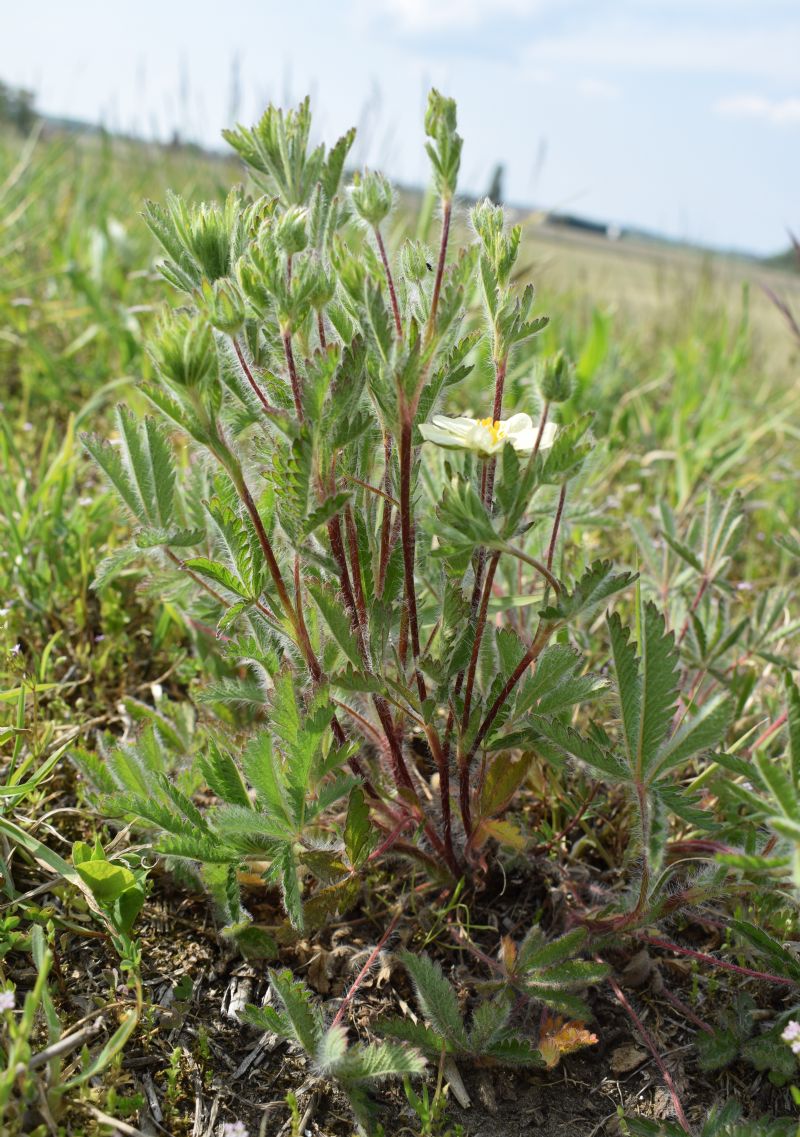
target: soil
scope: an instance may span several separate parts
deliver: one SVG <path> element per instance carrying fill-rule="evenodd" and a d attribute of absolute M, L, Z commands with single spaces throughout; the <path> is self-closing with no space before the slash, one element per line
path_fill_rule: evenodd
<path fill-rule="evenodd" d="M 291 1131 L 286 1093 L 296 1093 L 303 1122 L 300 1132 L 321 1137 L 351 1137 L 355 1129 L 347 1103 L 334 1086 L 318 1081 L 306 1060 L 281 1041 L 240 1024 L 235 1015 L 247 1003 L 261 1004 L 268 990 L 267 961 L 247 961 L 218 934 L 207 901 L 160 875 L 137 928 L 143 949 L 145 990 L 152 1005 L 125 1052 L 114 1082 L 116 1098 L 129 1101 L 128 1125 L 146 1135 L 217 1137 L 224 1121 L 242 1120 L 252 1137 L 287 1137 Z M 674 1118 L 673 1103 L 656 1060 L 607 983 L 589 992 L 597 1044 L 565 1058 L 555 1069 L 527 1071 L 458 1066 L 471 1104 L 463 1109 L 451 1094 L 448 1121 L 436 1137 L 463 1132 L 464 1137 L 618 1137 L 618 1112 L 656 1119 Z M 749 1116 L 791 1114 L 789 1091 L 771 1086 L 766 1077 L 741 1063 L 711 1075 L 699 1069 L 693 1040 L 698 1028 L 677 1010 L 664 991 L 678 995 L 698 1017 L 712 1021 L 743 985 L 740 976 L 699 968 L 688 960 L 645 951 L 607 956 L 630 1005 L 643 1024 L 670 1075 L 691 1124 L 700 1126 L 711 1105 L 735 1097 Z M 481 964 L 454 942 L 439 908 L 427 902 L 403 921 L 348 1008 L 352 1037 L 368 1038 L 377 1018 L 414 1009 L 413 991 L 394 951 L 402 943 L 438 956 L 468 1003 L 473 982 L 485 977 Z M 358 906 L 347 920 L 329 923 L 317 936 L 282 946 L 279 961 L 316 990 L 330 1018 L 390 920 L 385 914 L 398 893 L 389 880 L 369 890 L 369 912 Z M 87 937 L 63 932 L 56 976 L 60 981 L 62 1015 L 74 1021 L 111 998 L 128 998 L 111 948 L 86 917 Z M 488 955 L 495 954 L 500 933 L 521 936 L 532 917 L 548 924 L 561 901 L 553 902 L 546 875 L 534 873 L 507 880 L 504 894 L 471 904 L 472 933 Z M 399 1083 L 387 1084 L 380 1094 L 379 1114 L 387 1137 L 417 1137 L 420 1128 Z M 790 989 L 744 981 L 760 1007 L 780 1010 Z M 281 928 L 277 898 L 261 893 L 249 897 L 255 920 Z M 529 1006 L 520 1010 L 519 1027 L 535 1037 L 541 1011 Z M 700 926 L 683 928 L 684 944 L 710 933 Z"/>

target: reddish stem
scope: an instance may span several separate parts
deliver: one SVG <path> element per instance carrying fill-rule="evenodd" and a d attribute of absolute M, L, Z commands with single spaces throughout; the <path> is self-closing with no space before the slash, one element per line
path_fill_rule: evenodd
<path fill-rule="evenodd" d="M 751 754 L 767 741 L 770 737 L 786 723 L 788 716 L 787 712 L 783 711 L 779 717 L 771 723 L 769 727 L 765 730 L 748 750 L 747 753 Z"/>
<path fill-rule="evenodd" d="M 464 729 L 468 728 L 472 696 L 481 642 L 486 620 L 494 579 L 500 556 L 500 552 L 494 552 L 490 560 L 483 588 L 483 592 L 478 615 L 472 651 L 467 672 L 463 716 Z"/>
<path fill-rule="evenodd" d="M 552 572 L 554 558 L 557 541 L 565 504 L 568 483 L 564 482 L 561 487 L 557 509 L 550 540 L 547 556 L 546 566 L 549 572 Z"/>
<path fill-rule="evenodd" d="M 366 633 L 368 625 L 368 616 L 366 602 L 363 587 L 358 539 L 352 508 L 348 505 L 345 512 L 345 521 L 348 541 L 348 545 L 353 584 L 353 590 L 359 622 Z"/>
<path fill-rule="evenodd" d="M 797 982 L 789 978 L 738 966 L 727 961 L 718 959 L 710 954 L 700 952 L 663 940 L 652 937 L 640 932 L 637 938 L 650 945 L 681 954 L 732 972 L 749 977 L 787 986 L 797 986 Z"/>
<path fill-rule="evenodd" d="M 469 765 L 500 710 L 522 676 L 541 653 L 549 637 L 549 628 L 546 634 L 539 633 L 531 647 L 525 654 L 495 700 L 485 718 L 473 742 L 466 760 Z"/>
<path fill-rule="evenodd" d="M 270 404 L 253 375 L 246 361 L 237 339 L 232 336 L 232 342 L 241 367 L 251 388 L 259 399 L 266 413 L 271 416 L 276 416 L 281 414 L 280 410 Z"/>
<path fill-rule="evenodd" d="M 408 626 L 418 692 L 421 703 L 427 698 L 427 690 L 425 682 L 417 663 L 420 653 L 420 647 L 415 582 L 415 537 L 410 498 L 411 486 L 412 444 L 412 424 L 409 411 L 405 407 L 400 440 L 400 514 L 405 583 L 406 607 L 408 615 Z"/>
<path fill-rule="evenodd" d="M 389 497 L 391 486 L 391 464 L 392 442 L 390 434 L 384 433 L 384 487 L 387 499 L 382 510 L 379 564 L 376 588 L 376 594 L 378 598 L 382 597 L 391 546 L 392 507 Z"/>
<path fill-rule="evenodd" d="M 452 202 L 446 199 L 443 203 L 443 221 L 439 255 L 427 331 L 428 339 L 433 333 L 437 314 L 446 258 L 452 210 Z"/>
<path fill-rule="evenodd" d="M 686 636 L 691 620 L 691 616 L 695 613 L 710 583 L 709 578 L 704 575 L 699 588 L 695 596 L 689 611 L 685 619 L 678 637 L 676 641 L 676 646 L 680 645 Z"/>
<path fill-rule="evenodd" d="M 382 236 L 377 225 L 374 228 L 374 233 L 386 276 L 394 319 L 397 336 L 398 340 L 403 339 L 402 322 L 395 287 L 388 258 Z"/>
<path fill-rule="evenodd" d="M 608 981 L 618 1001 L 629 1016 L 635 1028 L 655 1060 L 670 1095 L 678 1122 L 687 1134 L 692 1132 L 686 1117 L 672 1077 L 656 1047 L 653 1040 L 619 986 L 610 975 Z M 604 962 L 597 957 L 597 962 Z"/>
<path fill-rule="evenodd" d="M 287 330 L 282 333 L 282 339 L 290 380 L 294 403 L 297 416 L 299 422 L 303 423 L 305 418 L 302 401 L 302 396 L 300 384 L 295 364 L 291 340 L 291 333 Z"/>
<path fill-rule="evenodd" d="M 391 935 L 399 920 L 402 912 L 398 911 L 384 933 L 346 994 L 332 1022 L 331 1027 L 337 1026 L 341 1021 L 345 1011 L 366 977 L 370 969 Z"/>

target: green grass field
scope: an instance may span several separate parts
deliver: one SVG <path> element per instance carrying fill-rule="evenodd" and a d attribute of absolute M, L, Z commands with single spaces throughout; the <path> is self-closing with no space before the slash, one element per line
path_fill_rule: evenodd
<path fill-rule="evenodd" d="M 123 996 L 119 958 L 69 860 L 73 840 L 120 841 L 72 759 L 78 746 L 102 759 L 103 736 L 130 739 L 142 725 L 154 725 L 184 762 L 198 752 L 214 714 L 231 723 L 230 713 L 202 698 L 210 678 L 223 684 L 236 668 L 217 654 L 213 628 L 187 616 L 179 588 L 159 578 L 150 584 L 134 562 L 99 592 L 92 587 L 99 565 L 126 541 L 127 525 L 79 441 L 81 430 L 109 434 L 116 402 L 145 410 L 136 383 L 154 373 L 145 345 L 166 295 L 155 268 L 157 247 L 139 215 L 145 199 L 163 200 L 168 187 L 193 200 L 220 200 L 241 174 L 236 162 L 182 149 L 153 148 L 113 139 L 43 135 L 27 140 L 0 133 L 0 700 L 0 979 L 28 992 L 42 975 L 38 1016 L 14 1055 L 23 1066 L 45 1051 L 27 1074 L 6 1080 L 7 1133 L 110 1134 L 115 1116 L 121 1133 L 216 1134 L 248 1082 L 234 1082 L 225 1048 L 241 1057 L 231 1024 L 217 1009 L 229 978 L 206 905 L 191 881 L 154 872 L 155 888 L 141 916 L 141 960 L 127 960 L 131 994 Z M 626 240 L 616 242 L 554 229 L 536 215 L 527 220 L 520 261 L 552 322 L 537 340 L 542 356 L 563 347 L 576 362 L 577 386 L 571 406 L 594 413 L 598 434 L 610 440 L 593 458 L 595 475 L 570 525 L 583 552 L 634 567 L 649 563 L 656 583 L 663 552 L 665 598 L 673 580 L 659 536 L 668 510 L 684 536 L 712 490 L 722 499 L 735 490 L 744 494 L 745 534 L 730 568 L 730 598 L 767 630 L 751 675 L 765 693 L 748 721 L 757 734 L 781 715 L 783 664 L 800 665 L 794 633 L 800 614 L 798 557 L 787 547 L 800 539 L 800 346 L 765 290 L 773 290 L 800 314 L 800 276 L 739 258 Z M 619 1059 L 617 1098 L 608 1092 L 572 1131 L 586 1136 L 620 1105 L 658 1119 L 659 1077 L 642 1078 Z M 796 910 L 755 883 L 748 900 L 777 940 L 798 943 Z M 786 1113 L 790 1094 L 737 1065 L 730 1077 L 740 1099 L 751 1094 L 759 1112 Z M 680 1070 L 696 1123 L 722 1090 L 692 1066 Z M 272 1091 L 278 1112 L 264 1114 L 267 1134 L 291 1133 L 284 1098 L 293 1073 L 285 1068 Z M 688 967 L 679 977 L 703 1018 L 710 1007 L 709 982 Z M 486 414 L 476 381 L 453 394 L 451 410 Z M 531 375 L 511 369 L 509 405 L 530 406 Z M 351 1133 L 334 1108 L 315 1133 Z M 573 1113 L 552 1101 L 559 1124 L 540 1133 L 567 1133 Z M 308 972 L 319 958 L 307 943 L 291 957 Z M 186 767 L 180 776 L 188 793 L 200 789 L 199 777 Z M 604 1076 L 587 1067 L 576 1074 L 596 1086 Z M 214 1013 L 200 1009 L 194 999 L 216 1000 Z M 465 1134 L 479 1132 L 464 1113 Z M 675 1047 L 687 1045 L 676 1027 Z"/>

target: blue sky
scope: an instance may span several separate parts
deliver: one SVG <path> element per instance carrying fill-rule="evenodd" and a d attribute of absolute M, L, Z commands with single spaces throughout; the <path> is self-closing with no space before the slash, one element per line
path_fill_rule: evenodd
<path fill-rule="evenodd" d="M 483 192 L 496 161 L 505 163 L 507 199 L 644 227 L 706 244 L 771 252 L 787 246 L 786 229 L 800 230 L 800 0 L 281 0 L 192 0 L 43 0 L 24 6 L 8 2 L 0 51 L 0 79 L 33 87 L 42 109 L 166 138 L 175 127 L 204 143 L 215 145 L 235 106 L 240 120 L 251 122 L 267 102 L 313 94 L 319 133 L 332 141 L 350 123 L 362 126 L 358 157 L 410 183 L 427 177 L 420 125 L 426 88 L 432 84 L 457 98 L 464 145 L 463 188 Z M 239 95 L 233 89 L 234 60 L 239 70 Z"/>

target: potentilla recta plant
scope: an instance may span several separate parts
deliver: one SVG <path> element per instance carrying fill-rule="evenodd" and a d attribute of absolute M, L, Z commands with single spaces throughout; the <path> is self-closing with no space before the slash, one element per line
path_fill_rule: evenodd
<path fill-rule="evenodd" d="M 346 173 L 353 131 L 329 150 L 312 144 L 308 101 L 289 113 L 271 107 L 255 127 L 225 133 L 247 168 L 253 191 L 233 190 L 223 205 L 147 204 L 145 219 L 166 253 L 160 269 L 174 293 L 151 349 L 156 379 L 144 388 L 156 415 L 140 419 L 121 408 L 117 446 L 87 438 L 87 446 L 118 490 L 138 526 L 133 546 L 115 554 L 103 577 L 143 553 L 183 576 L 218 623 L 220 651 L 249 670 L 246 700 L 264 705 L 246 746 L 220 724 L 201 768 L 219 803 L 202 811 L 134 750 L 121 751 L 109 764 L 121 791 L 117 807 L 157 827 L 161 852 L 199 862 L 234 926 L 245 919 L 235 889 L 238 869 L 247 861 L 280 886 L 291 923 L 303 927 L 307 882 L 335 908 L 363 867 L 388 855 L 409 857 L 449 883 L 486 873 L 496 841 L 514 846 L 520 833 L 505 816 L 537 756 L 573 757 L 602 780 L 626 784 L 638 816 L 643 871 L 629 910 L 608 926 L 625 926 L 649 913 L 659 875 L 664 810 L 675 808 L 680 794 L 664 775 L 717 742 L 728 721 L 727 703 L 715 699 L 677 719 L 677 650 L 656 608 L 639 601 L 635 636 L 615 616 L 607 629 L 623 708 L 619 742 L 595 727 L 582 736 L 573 729 L 576 710 L 607 684 L 587 671 L 571 629 L 585 628 L 634 577 L 573 550 L 576 579 L 562 579 L 571 485 L 593 449 L 589 418 L 565 412 L 572 390 L 571 367 L 562 354 L 543 358 L 535 339 L 548 320 L 535 311 L 533 285 L 518 282 L 521 231 L 487 200 L 470 209 L 468 231 L 454 212 L 462 145 L 453 101 L 432 91 L 424 125 L 442 223 L 436 248 L 397 236 L 409 211 L 380 172 Z M 467 379 L 470 415 L 448 416 L 447 401 Z M 506 405 L 510 368 L 523 377 L 515 405 Z M 476 383 L 472 368 L 489 360 L 492 381 Z"/>

